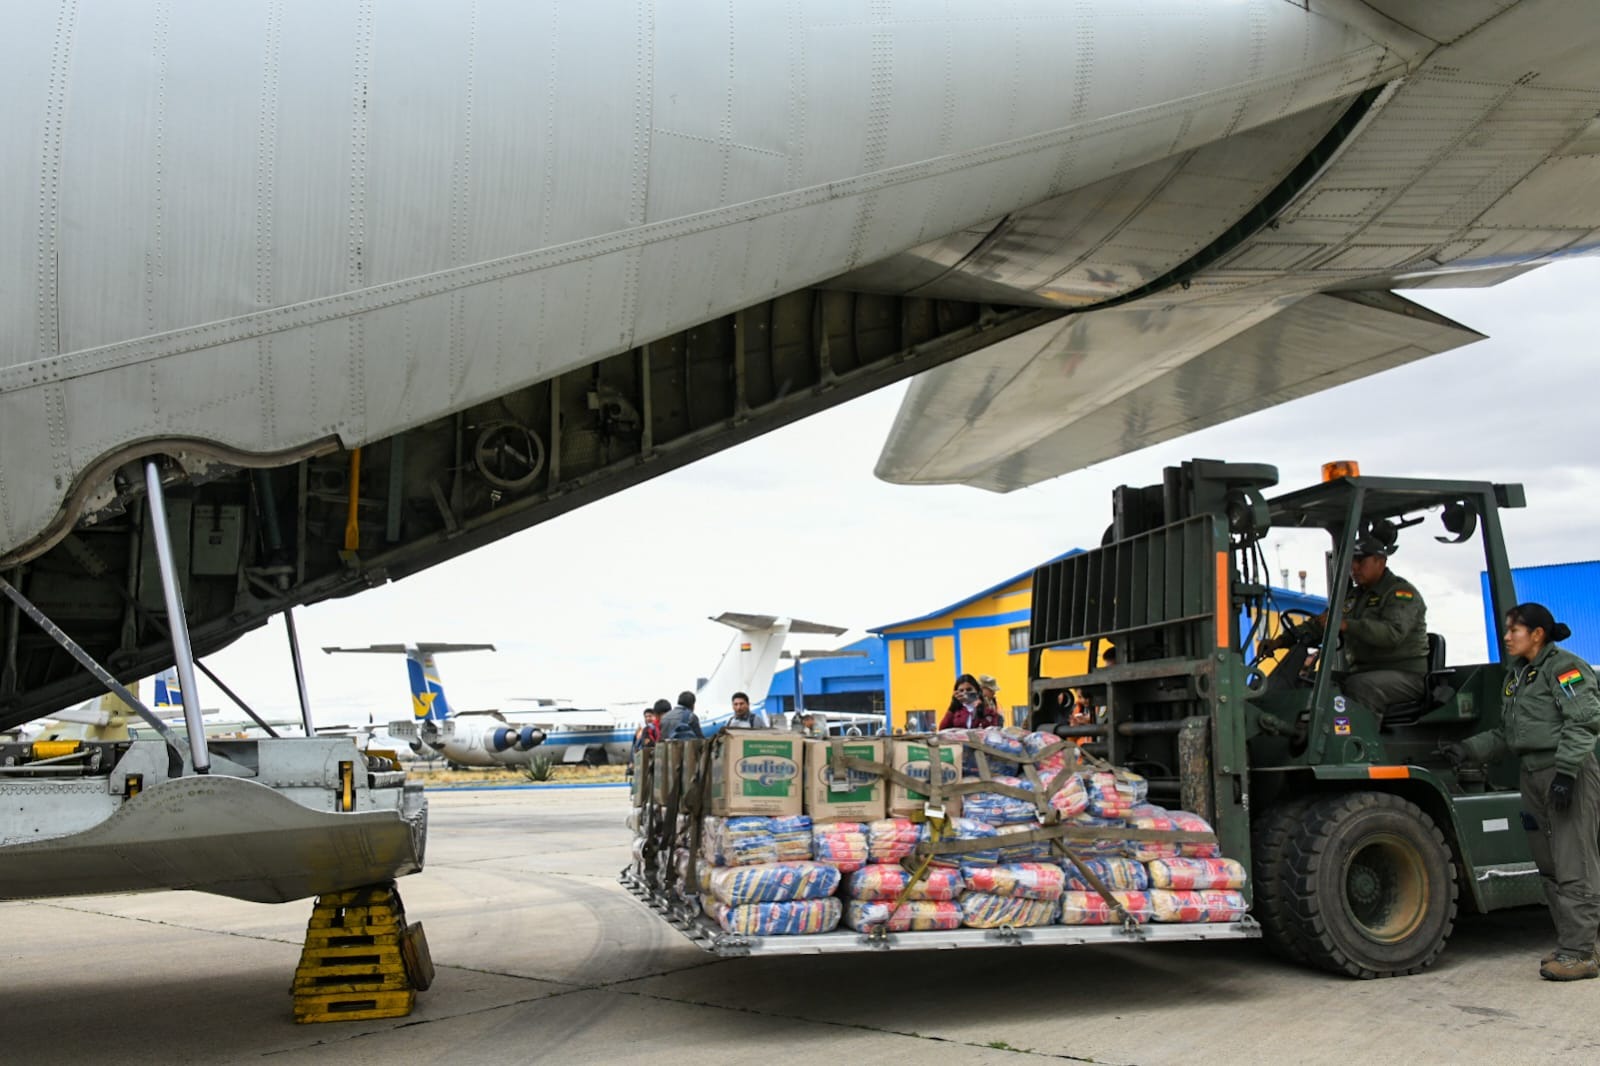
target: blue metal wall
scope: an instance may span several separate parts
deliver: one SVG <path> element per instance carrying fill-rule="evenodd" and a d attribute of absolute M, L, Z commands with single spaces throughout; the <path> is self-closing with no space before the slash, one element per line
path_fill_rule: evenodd
<path fill-rule="evenodd" d="M 1592 664 L 1600 661 L 1600 560 L 1515 568 L 1511 571 L 1518 602 L 1538 602 L 1549 608 L 1557 621 L 1564 623 L 1572 630 L 1572 636 L 1562 645 Z M 1493 617 L 1486 571 L 1480 575 L 1487 639 L 1490 648 L 1499 650 L 1501 639 L 1501 620 Z"/>
<path fill-rule="evenodd" d="M 868 636 L 838 650 L 864 652 L 866 657 L 848 657 L 807 660 L 803 663 L 802 675 L 806 696 L 851 692 L 883 693 L 887 686 L 887 652 L 885 639 L 878 636 Z M 795 693 L 794 671 L 792 665 L 775 672 L 769 690 L 769 710 L 792 704 Z"/>

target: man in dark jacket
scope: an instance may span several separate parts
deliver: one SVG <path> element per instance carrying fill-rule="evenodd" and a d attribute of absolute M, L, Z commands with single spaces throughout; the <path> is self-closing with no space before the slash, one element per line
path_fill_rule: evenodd
<path fill-rule="evenodd" d="M 665 740 L 703 739 L 704 735 L 698 718 L 694 710 L 696 695 L 691 691 L 684 690 L 678 697 L 678 702 L 661 720 L 661 737 Z"/>
<path fill-rule="evenodd" d="M 1387 706 L 1422 698 L 1428 666 L 1426 609 L 1422 596 L 1412 584 L 1387 568 L 1390 545 L 1367 533 L 1357 538 L 1351 569 L 1352 586 L 1345 594 L 1340 632 L 1347 668 L 1340 681 L 1341 692 L 1381 716 Z M 1269 647 L 1288 647 L 1301 640 L 1320 644 L 1325 638 L 1325 614 L 1279 636 Z"/>

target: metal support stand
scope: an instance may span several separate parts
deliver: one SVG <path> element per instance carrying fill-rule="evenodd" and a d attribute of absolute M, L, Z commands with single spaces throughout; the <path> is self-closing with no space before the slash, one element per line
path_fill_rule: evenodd
<path fill-rule="evenodd" d="M 0 591 L 50 637 L 109 690 L 120 698 L 148 724 L 160 734 L 176 756 L 181 760 L 181 748 L 176 734 L 146 707 L 135 694 L 124 686 L 2 576 L 0 576 Z"/>
<path fill-rule="evenodd" d="M 290 647 L 305 737 L 315 736 L 297 633 L 293 617 L 293 608 L 286 608 L 283 614 Z"/>
<path fill-rule="evenodd" d="M 171 537 L 158 465 L 154 460 L 147 460 L 145 466 L 148 514 L 150 518 L 167 611 L 176 666 L 182 688 L 181 694 L 193 768 L 197 774 L 209 774 L 211 766 L 194 671 L 194 662 L 172 549 Z"/>

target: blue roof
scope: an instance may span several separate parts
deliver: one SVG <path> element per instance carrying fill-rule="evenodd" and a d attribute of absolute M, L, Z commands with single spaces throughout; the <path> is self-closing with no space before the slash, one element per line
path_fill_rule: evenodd
<path fill-rule="evenodd" d="M 1083 549 L 1073 548 L 1024 571 L 1010 577 L 944 608 L 911 619 L 869 627 L 868 632 L 881 634 L 888 629 L 925 621 L 951 613 L 975 601 L 992 595 L 1024 578 L 1030 577 L 1039 566 L 1047 565 L 1073 555 L 1082 553 Z"/>
<path fill-rule="evenodd" d="M 1565 623 L 1572 631 L 1572 636 L 1561 645 L 1591 663 L 1600 662 L 1600 559 L 1536 566 L 1513 568 L 1511 574 L 1518 603 L 1536 602 L 1548 607 L 1558 622 Z M 1486 572 L 1480 572 L 1480 581 L 1488 646 L 1497 660 L 1501 644 L 1501 621 L 1494 617 Z"/>

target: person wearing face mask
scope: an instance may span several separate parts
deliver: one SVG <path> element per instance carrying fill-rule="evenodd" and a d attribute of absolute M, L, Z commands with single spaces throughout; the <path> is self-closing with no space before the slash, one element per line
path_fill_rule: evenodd
<path fill-rule="evenodd" d="M 980 684 L 972 674 L 962 674 L 956 680 L 950 705 L 938 724 L 938 729 L 978 729 L 1002 725 L 998 715 L 991 713 L 983 697 Z"/>
<path fill-rule="evenodd" d="M 1519 757 L 1524 826 L 1557 932 L 1558 947 L 1541 960 L 1540 975 L 1548 980 L 1567 981 L 1600 977 L 1594 948 L 1600 931 L 1600 766 L 1594 753 L 1600 734 L 1600 688 L 1590 664 L 1555 643 L 1572 635 L 1569 627 L 1556 621 L 1545 605 L 1527 603 L 1511 608 L 1505 619 L 1506 673 L 1499 726 L 1459 742 L 1442 742 L 1440 750 L 1453 764 L 1493 762 L 1513 753 Z"/>

